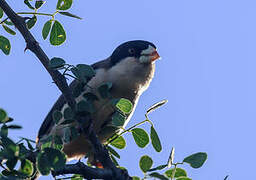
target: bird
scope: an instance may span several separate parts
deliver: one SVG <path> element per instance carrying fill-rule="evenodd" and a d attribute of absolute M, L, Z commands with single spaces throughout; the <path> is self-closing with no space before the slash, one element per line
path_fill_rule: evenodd
<path fill-rule="evenodd" d="M 106 102 L 108 100 L 99 97 L 97 89 L 101 84 L 110 82 L 112 86 L 110 90 L 111 98 L 124 98 L 129 100 L 133 105 L 131 112 L 127 117 L 122 128 L 118 128 L 119 130 L 124 128 L 130 120 L 132 116 L 141 95 L 149 86 L 154 76 L 155 70 L 155 61 L 160 58 L 156 47 L 153 43 L 143 40 L 133 40 L 122 43 L 114 50 L 110 57 L 95 63 L 91 65 L 95 72 L 95 76 L 90 79 L 82 89 L 81 93 L 74 99 L 77 103 L 84 94 L 89 92 L 97 95 L 98 99 L 92 102 L 96 109 L 96 112 L 91 114 L 93 128 L 99 139 L 102 144 L 106 143 L 108 139 L 114 135 L 117 131 L 117 128 L 108 128 L 108 124 L 111 122 L 111 118 L 115 110 Z M 39 148 L 43 144 L 43 140 L 50 136 L 55 135 L 62 137 L 64 136 L 64 130 L 67 125 L 55 125 L 53 118 L 53 112 L 57 110 L 63 112 L 68 105 L 63 94 L 61 95 L 53 106 L 44 120 L 39 130 L 37 138 L 37 145 Z M 94 161 L 92 146 L 84 134 L 79 134 L 79 136 L 74 139 L 64 144 L 63 152 L 66 154 L 68 161 L 75 159 L 80 159 L 87 156 L 90 161 Z M 75 80 L 70 84 L 70 88 L 72 91 L 79 82 Z M 74 121 L 73 126 L 78 128 L 79 124 Z"/>

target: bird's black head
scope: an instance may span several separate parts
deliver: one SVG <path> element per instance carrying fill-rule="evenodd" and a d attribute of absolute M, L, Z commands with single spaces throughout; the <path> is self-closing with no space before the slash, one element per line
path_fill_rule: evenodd
<path fill-rule="evenodd" d="M 147 41 L 139 40 L 135 40 L 133 41 L 129 41 L 122 44 L 117 47 L 114 51 L 111 56 L 111 61 L 113 65 L 128 57 L 132 57 L 139 58 L 143 55 L 147 56 L 152 55 L 153 52 L 150 54 L 144 54 L 143 52 L 149 48 L 151 47 L 155 53 L 156 52 L 157 54 L 156 50 L 156 46 L 152 43 Z M 158 57 L 159 59 L 159 56 Z"/>

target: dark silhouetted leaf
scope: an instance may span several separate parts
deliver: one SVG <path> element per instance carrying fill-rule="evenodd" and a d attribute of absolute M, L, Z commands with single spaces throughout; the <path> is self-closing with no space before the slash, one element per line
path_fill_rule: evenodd
<path fill-rule="evenodd" d="M 65 42 L 66 38 L 66 33 L 63 27 L 60 22 L 59 22 L 56 20 L 55 20 L 51 30 L 50 37 L 50 43 L 55 46 L 61 45 L 61 44 Z"/>
<path fill-rule="evenodd" d="M 36 0 L 35 4 L 35 8 L 38 9 L 47 1 L 40 0 Z"/>
<path fill-rule="evenodd" d="M 66 10 L 70 8 L 72 4 L 72 0 L 58 0 L 56 9 L 61 10 Z"/>
<path fill-rule="evenodd" d="M 73 119 L 74 118 L 74 114 L 71 108 L 70 107 L 66 107 L 68 108 L 65 108 L 64 113 L 64 119 Z"/>
<path fill-rule="evenodd" d="M 7 128 L 12 129 L 21 129 L 22 127 L 23 126 L 16 125 L 12 124 L 14 125 L 8 125 Z"/>
<path fill-rule="evenodd" d="M 157 133 L 154 128 L 155 127 L 151 126 L 150 136 L 152 144 L 154 148 L 157 152 L 160 152 L 162 149 L 161 143 Z"/>
<path fill-rule="evenodd" d="M 161 170 L 167 167 L 167 164 L 163 165 L 160 165 L 154 168 L 148 170 L 148 172 L 156 171 L 157 170 Z"/>
<path fill-rule="evenodd" d="M 17 157 L 13 157 L 13 158 L 8 159 L 6 163 L 6 166 L 11 170 L 13 170 L 15 166 L 16 165 L 18 160 Z"/>
<path fill-rule="evenodd" d="M 0 7 L 0 18 L 4 17 L 3 16 L 3 11 Z"/>
<path fill-rule="evenodd" d="M 29 0 L 24 0 L 24 2 L 27 6 L 29 8 L 33 10 L 36 9 L 30 4 Z"/>
<path fill-rule="evenodd" d="M 53 121 L 54 119 L 55 124 L 58 124 L 61 119 L 63 116 L 61 112 L 57 110 L 55 110 L 52 115 Z"/>
<path fill-rule="evenodd" d="M 55 69 L 63 67 L 65 64 L 65 60 L 61 58 L 55 57 L 51 59 L 49 63 L 49 67 L 53 69 Z"/>
<path fill-rule="evenodd" d="M 113 155 L 111 153 L 110 157 L 112 161 L 113 161 L 116 166 L 120 166 L 119 165 L 117 161 Z"/>
<path fill-rule="evenodd" d="M 153 161 L 149 156 L 145 155 L 141 157 L 139 163 L 140 169 L 145 173 L 152 167 L 153 163 Z"/>
<path fill-rule="evenodd" d="M 120 136 L 117 138 L 112 142 L 111 141 L 111 145 L 119 149 L 121 149 L 125 148 L 126 144 L 125 139 L 121 136 Z"/>
<path fill-rule="evenodd" d="M 144 148 L 149 142 L 149 137 L 146 131 L 140 128 L 134 128 L 136 129 L 132 129 L 132 134 L 134 139 L 136 143 L 140 148 Z"/>
<path fill-rule="evenodd" d="M 51 170 L 51 164 L 46 153 L 42 152 L 40 152 L 37 157 L 37 161 L 36 166 L 37 164 L 37 169 L 39 170 L 40 174 L 45 175 L 49 175 Z"/>
<path fill-rule="evenodd" d="M 3 36 L 0 36 L 0 48 L 3 52 L 4 54 L 9 55 L 10 53 L 11 45 L 8 39 Z"/>
<path fill-rule="evenodd" d="M 27 25 L 28 29 L 30 29 L 35 25 L 37 21 L 37 17 L 35 16 L 32 17 L 32 18 L 27 21 Z"/>
<path fill-rule="evenodd" d="M 118 112 L 115 112 L 113 116 L 112 114 L 112 124 L 115 126 L 120 127 L 124 125 L 126 118 L 124 115 Z"/>
<path fill-rule="evenodd" d="M 71 17 L 76 18 L 81 20 L 82 18 L 73 14 L 69 13 L 70 12 L 66 12 L 62 11 L 64 12 L 59 12 L 60 14 Z"/>
<path fill-rule="evenodd" d="M 120 155 L 112 148 L 113 147 L 107 146 L 108 151 L 113 155 L 119 159 L 120 159 Z"/>
<path fill-rule="evenodd" d="M 157 103 L 156 103 L 150 107 L 147 111 L 147 115 L 148 114 L 155 110 L 163 105 L 167 102 L 169 102 L 167 100 L 163 100 L 161 101 Z"/>
<path fill-rule="evenodd" d="M 82 100 L 78 102 L 76 108 L 78 112 L 84 112 L 93 113 L 94 111 L 94 109 L 92 103 L 91 103 L 87 101 Z"/>
<path fill-rule="evenodd" d="M 46 22 L 43 27 L 42 32 L 43 39 L 46 39 L 48 36 L 52 26 L 52 20 L 50 20 Z"/>
<path fill-rule="evenodd" d="M 199 168 L 203 165 L 207 158 L 207 154 L 203 152 L 198 152 L 200 153 L 196 153 L 189 156 L 184 159 L 183 162 L 185 162 L 189 164 L 190 164 L 191 167 L 195 168 Z"/>
<path fill-rule="evenodd" d="M 95 94 L 88 92 L 89 93 L 85 93 L 83 96 L 87 101 L 91 101 L 92 102 L 96 100 L 99 100 L 97 96 Z"/>
<path fill-rule="evenodd" d="M 168 178 L 161 174 L 157 172 L 152 172 L 154 173 L 149 174 L 149 176 L 162 180 L 168 180 Z"/>
<path fill-rule="evenodd" d="M 8 135 L 8 129 L 7 125 L 4 124 L 1 128 L 0 135 L 3 136 L 7 137 Z"/>
<path fill-rule="evenodd" d="M 102 98 L 106 98 L 110 97 L 110 92 L 109 92 L 112 86 L 112 83 L 110 82 L 105 83 L 102 84 L 98 87 L 98 91 L 100 95 Z"/>
<path fill-rule="evenodd" d="M 8 26 L 2 25 L 6 32 L 10 33 L 12 35 L 16 35 L 16 32 L 9 28 Z"/>
<path fill-rule="evenodd" d="M 229 176 L 227 176 L 229 175 L 225 176 L 224 180 L 227 180 Z"/>

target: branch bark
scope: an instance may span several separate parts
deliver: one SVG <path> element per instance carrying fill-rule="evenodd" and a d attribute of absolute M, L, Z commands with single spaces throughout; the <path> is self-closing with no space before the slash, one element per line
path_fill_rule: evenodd
<path fill-rule="evenodd" d="M 75 113 L 75 107 L 76 103 L 71 91 L 67 83 L 65 78 L 59 71 L 51 69 L 48 65 L 49 63 L 49 59 L 45 52 L 42 49 L 39 44 L 34 37 L 27 28 L 24 18 L 16 14 L 12 9 L 6 2 L 5 0 L 0 0 L 0 6 L 22 35 L 25 40 L 26 44 L 25 50 L 29 50 L 33 52 L 37 57 L 48 72 L 59 89 L 63 94 L 68 104 Z M 87 175 L 94 178 L 101 177 L 104 179 L 115 179 L 122 180 L 131 179 L 127 173 L 123 173 L 123 170 L 116 167 L 110 158 L 107 149 L 101 144 L 96 135 L 94 131 L 92 130 L 91 125 L 87 126 L 89 129 L 84 128 L 84 122 L 90 123 L 90 121 L 87 117 L 76 116 L 78 121 L 81 125 L 83 132 L 87 135 L 93 146 L 95 151 L 96 158 L 101 162 L 105 169 L 100 171 L 89 167 L 88 166 L 79 164 L 80 170 L 77 165 L 66 165 L 66 169 L 65 169 L 57 174 L 74 173 L 81 172 L 83 176 Z"/>

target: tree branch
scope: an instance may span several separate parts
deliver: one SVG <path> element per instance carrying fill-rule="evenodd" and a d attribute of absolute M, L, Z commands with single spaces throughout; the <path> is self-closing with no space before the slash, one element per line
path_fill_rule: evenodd
<path fill-rule="evenodd" d="M 114 176 L 112 176 L 112 171 L 108 169 L 101 169 L 89 167 L 80 162 L 79 162 L 75 164 L 70 164 L 66 165 L 63 169 L 56 171 L 52 172 L 53 176 L 56 176 L 66 174 L 79 174 L 83 176 L 84 178 L 89 179 L 110 179 Z"/>
<path fill-rule="evenodd" d="M 0 0 L 0 6 L 5 13 L 10 19 L 22 35 L 25 40 L 26 44 L 25 50 L 29 49 L 34 53 L 43 65 L 50 75 L 57 86 L 63 94 L 68 104 L 75 113 L 75 107 L 76 103 L 71 91 L 67 83 L 65 78 L 59 71 L 51 69 L 48 65 L 49 63 L 49 58 L 42 49 L 39 44 L 34 37 L 27 28 L 24 18 L 16 14 L 6 2 L 5 0 Z M 108 174 L 105 179 L 112 179 L 125 180 L 130 178 L 128 174 L 124 174 L 122 170 L 116 167 L 110 158 L 107 149 L 101 144 L 92 128 L 92 124 L 89 123 L 91 119 L 77 115 L 77 120 L 81 126 L 83 132 L 87 135 L 93 146 L 95 151 L 96 158 L 101 162 L 105 169 L 105 174 Z M 75 170 L 77 168 L 72 168 L 68 164 L 66 172 L 72 173 L 71 170 Z M 100 176 L 98 175 L 96 169 L 95 171 L 91 171 L 90 175 L 96 177 Z M 89 131 L 84 126 L 87 122 L 87 127 L 89 127 Z M 110 177 L 109 169 L 112 172 Z M 86 166 L 84 165 L 82 169 L 85 169 Z"/>

